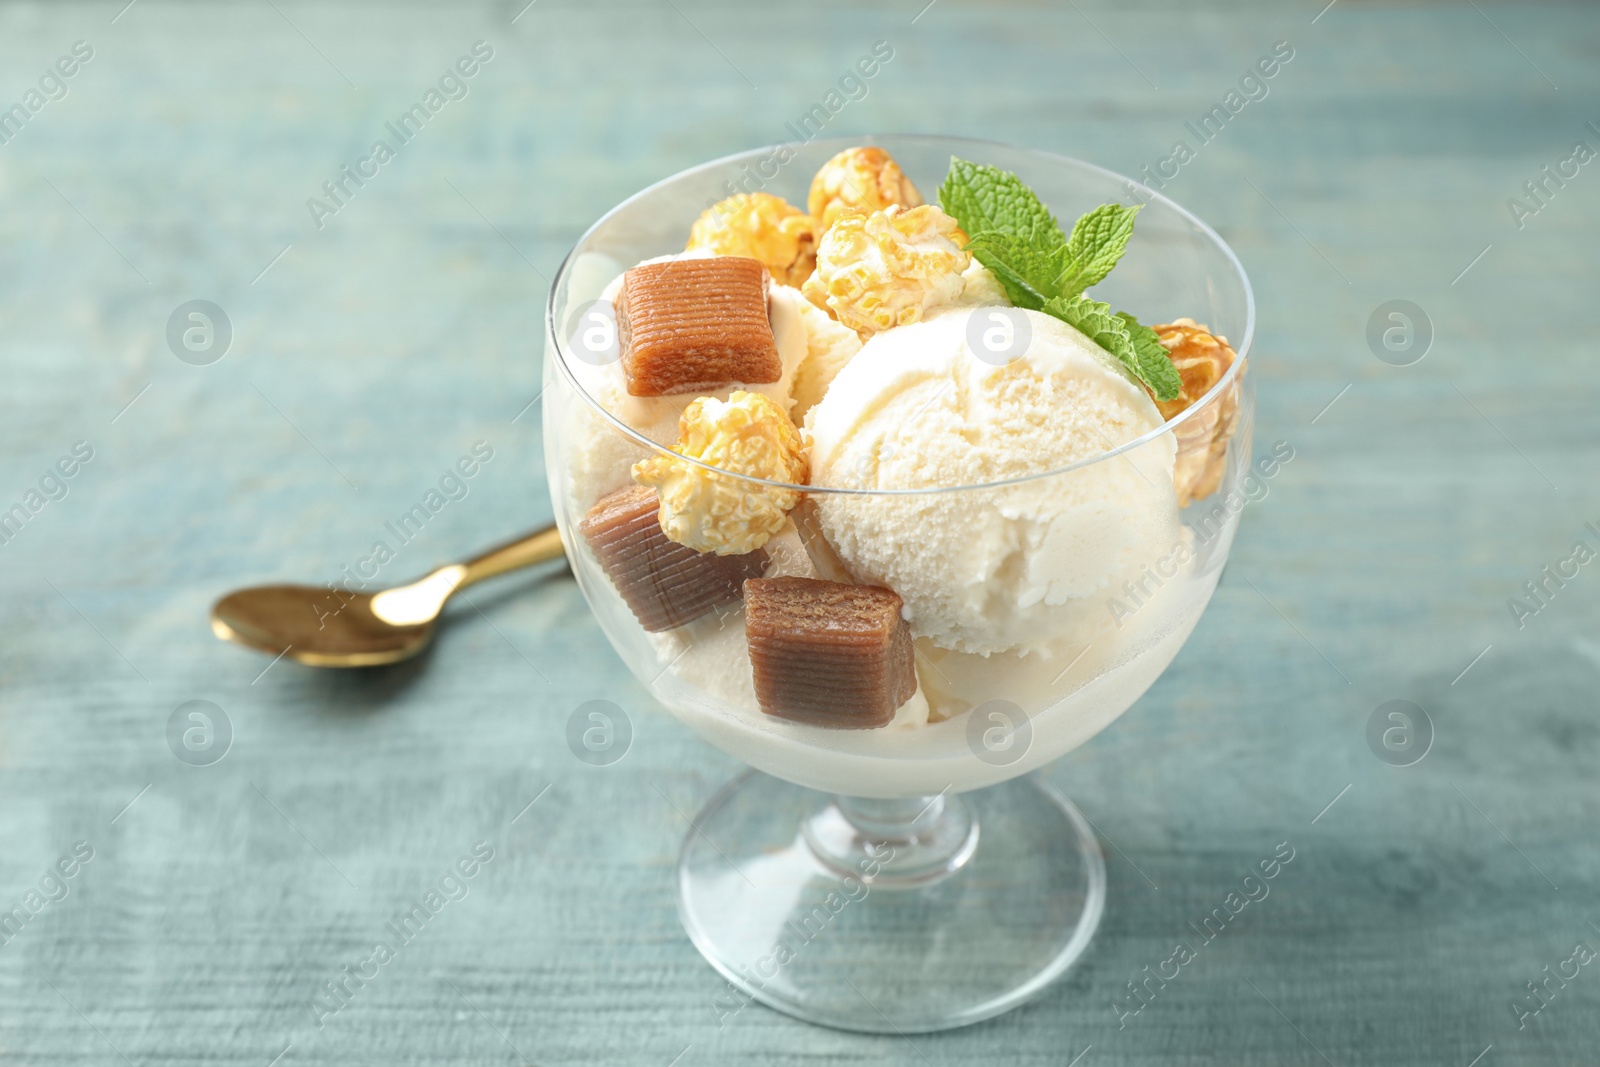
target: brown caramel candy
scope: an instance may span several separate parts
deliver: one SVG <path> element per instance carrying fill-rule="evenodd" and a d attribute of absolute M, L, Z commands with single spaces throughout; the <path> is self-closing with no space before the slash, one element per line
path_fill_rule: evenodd
<path fill-rule="evenodd" d="M 783 368 L 769 318 L 768 274 L 765 267 L 752 257 L 716 256 L 641 265 L 626 271 L 616 305 L 618 335 L 628 392 L 636 397 L 709 392 L 732 383 L 765 384 L 779 381 Z"/>
<path fill-rule="evenodd" d="M 746 632 L 756 695 L 765 714 L 813 725 L 850 729 L 884 727 L 917 689 L 910 625 L 901 617 L 902 599 L 889 589 L 798 577 L 747 580 L 744 585 Z"/>
<path fill-rule="evenodd" d="M 767 561 L 763 549 L 746 554 L 724 556 L 698 552 L 668 539 L 662 531 L 657 516 L 659 502 L 655 490 L 642 486 L 627 486 L 604 497 L 592 507 L 577 528 L 645 631 L 658 632 L 676 628 L 739 598 L 743 580 L 762 574 Z"/>

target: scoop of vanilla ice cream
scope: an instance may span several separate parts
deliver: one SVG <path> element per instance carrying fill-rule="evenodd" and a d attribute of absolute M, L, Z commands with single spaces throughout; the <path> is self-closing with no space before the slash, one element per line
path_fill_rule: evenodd
<path fill-rule="evenodd" d="M 808 300 L 799 309 L 808 340 L 808 352 L 793 377 L 791 414 L 798 425 L 815 404 L 819 402 L 840 370 L 862 347 L 860 336 Z M 1009 306 L 1010 302 L 1002 285 L 986 267 L 974 259 L 961 275 L 963 288 L 950 306 Z"/>
<path fill-rule="evenodd" d="M 836 489 L 948 491 L 899 495 L 814 493 L 821 529 L 857 581 L 887 586 L 900 595 L 914 635 L 954 651 L 983 654 L 1060 648 L 1063 640 L 1089 640 L 1115 625 L 1108 599 L 1181 539 L 1172 474 L 1176 449 L 1170 434 L 1073 471 L 990 488 L 952 489 L 1044 474 L 1099 455 L 1159 427 L 1164 421 L 1150 398 L 1110 356 L 1081 333 L 1044 313 L 1020 310 L 1031 331 L 1026 350 L 1001 366 L 975 358 L 968 341 L 969 318 L 980 311 L 953 308 L 924 321 L 876 334 L 842 369 L 806 420 L 812 442 L 812 485 Z"/>

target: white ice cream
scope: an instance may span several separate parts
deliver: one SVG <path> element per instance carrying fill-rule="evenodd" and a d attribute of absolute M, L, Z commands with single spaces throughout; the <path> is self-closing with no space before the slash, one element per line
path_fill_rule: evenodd
<path fill-rule="evenodd" d="M 837 375 L 860 350 L 863 345 L 855 331 L 842 325 L 816 306 L 805 300 L 799 309 L 801 321 L 807 331 L 808 351 L 793 380 L 791 415 L 797 423 L 801 422 L 808 411 L 821 400 Z"/>
<path fill-rule="evenodd" d="M 822 529 L 857 581 L 891 587 L 902 597 L 914 635 L 947 649 L 984 655 L 1086 643 L 1113 625 L 1106 597 L 1178 543 L 1181 527 L 1172 479 L 1175 447 L 1169 434 L 1127 452 L 1066 473 L 995 488 L 898 495 L 815 494 Z M 967 341 L 970 310 L 958 309 L 874 336 L 836 377 L 825 399 L 809 413 L 812 484 L 837 489 L 894 490 L 943 489 L 1027 478 L 1099 456 L 1160 426 L 1164 420 L 1145 392 L 1095 343 L 1052 316 L 1018 309 L 1032 331 L 1026 350 L 1001 365 L 977 359 Z"/>
<path fill-rule="evenodd" d="M 821 791 L 878 797 L 924 796 L 982 788 L 1045 765 L 1093 737 L 1132 705 L 1168 666 L 1198 620 L 1216 583 L 1216 570 L 1165 586 L 1121 628 L 1113 628 L 1082 649 L 1061 648 L 1055 656 L 1002 654 L 985 657 L 953 652 L 918 655 L 919 695 L 935 705 L 927 724 L 910 730 L 909 703 L 890 726 L 876 730 L 842 730 L 796 724 L 763 715 L 755 706 L 742 628 L 731 621 L 723 630 L 710 618 L 653 640 L 663 669 L 649 685 L 653 694 L 702 736 L 736 758 L 775 776 Z M 1031 725 L 1031 741 L 1013 764 L 998 764 L 978 758 L 972 718 L 963 712 L 991 700 L 1003 700 L 1021 710 Z"/>

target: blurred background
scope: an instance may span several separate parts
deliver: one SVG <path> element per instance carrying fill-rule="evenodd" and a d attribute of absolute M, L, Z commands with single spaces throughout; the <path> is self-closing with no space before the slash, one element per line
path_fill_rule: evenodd
<path fill-rule="evenodd" d="M 0 892 L 0 1063 L 969 1063 L 998 1051 L 1020 1064 L 1567 1064 L 1591 1060 L 1600 1031 L 1595 820 L 1600 813 L 1600 567 L 1594 251 L 1600 240 L 1600 11 L 1588 4 L 1424 3 L 790 3 L 185 3 L 0 4 L 0 513 Z M 395 583 L 548 519 L 538 408 L 544 295 L 566 249 L 601 212 L 643 186 L 708 158 L 788 139 L 821 106 L 828 136 L 911 130 L 1003 140 L 1077 156 L 1159 184 L 1229 240 L 1257 286 L 1258 453 L 1283 443 L 1294 455 L 1248 508 L 1223 587 L 1177 663 L 1124 719 L 1048 772 L 1103 833 L 1112 883 L 1106 917 L 1089 957 L 1033 1005 L 953 1035 L 868 1038 L 816 1029 L 756 1006 L 721 1018 L 727 988 L 683 937 L 674 909 L 674 861 L 687 818 L 738 768 L 651 704 L 605 643 L 569 577 L 533 574 L 471 591 L 424 660 L 362 675 L 321 673 L 217 643 L 205 612 L 229 588 L 273 580 L 335 581 L 468 454 L 491 457 L 381 569 Z M 1297 857 L 1259 901 L 1134 1017 L 1112 1005 L 1283 841 Z M 604 767 L 578 760 L 565 742 L 569 714 L 590 699 L 613 700 L 631 717 L 632 747 Z M 386 925 L 474 853 L 480 870 L 418 936 L 361 982 Z M 208 701 L 218 735 L 200 758 L 169 727 L 189 701 Z M 1405 700 L 1418 738 L 1404 758 L 1372 737 L 1374 715 Z M 382 139 L 395 151 L 358 184 L 344 171 Z M 387 130 L 420 101 L 431 118 L 404 139 Z M 197 307 L 215 332 L 182 342 Z M 840 80 L 876 49 L 874 78 Z"/>

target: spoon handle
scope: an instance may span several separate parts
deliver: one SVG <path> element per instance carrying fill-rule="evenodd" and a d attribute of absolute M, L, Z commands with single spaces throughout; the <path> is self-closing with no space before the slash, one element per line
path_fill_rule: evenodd
<path fill-rule="evenodd" d="M 459 589 L 511 571 L 561 558 L 564 554 L 564 549 L 557 527 L 551 525 L 537 531 L 493 547 L 459 565 L 464 570 L 454 587 Z"/>

